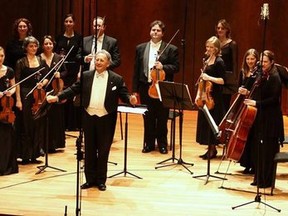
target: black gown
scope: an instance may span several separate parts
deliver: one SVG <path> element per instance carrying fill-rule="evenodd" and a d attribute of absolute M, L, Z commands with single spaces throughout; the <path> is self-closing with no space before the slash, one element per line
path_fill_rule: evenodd
<path fill-rule="evenodd" d="M 5 123 L 0 121 L 0 138 L 1 136 L 0 143 L 0 175 L 6 175 L 16 173 L 18 173 L 17 154 L 17 150 L 15 136 L 15 132 L 13 124 Z M 7 89 L 5 82 L 8 77 L 9 80 L 14 78 L 14 72 L 12 68 L 8 67 L 7 66 L 7 70 L 6 75 L 0 78 L 0 91 L 2 92 Z M 1 106 L 0 111 L 1 112 L 2 111 L 2 107 Z"/>
<path fill-rule="evenodd" d="M 274 65 L 269 73 L 269 76 L 262 79 L 259 87 L 255 89 L 255 90 L 252 96 L 252 99 L 256 100 L 257 113 L 256 118 L 250 132 L 252 137 L 253 142 L 251 142 L 252 146 L 252 151 L 254 154 L 253 162 L 256 169 L 254 177 L 254 184 L 257 184 L 260 188 L 264 188 L 272 186 L 273 167 L 274 163 L 274 157 L 277 152 L 279 152 L 280 147 L 279 143 L 283 142 L 283 132 L 284 130 L 282 113 L 281 108 L 281 88 L 282 90 L 281 81 L 279 75 L 275 66 Z"/>
<path fill-rule="evenodd" d="M 35 161 L 41 154 L 41 149 L 43 149 L 45 145 L 45 123 L 43 118 L 41 118 L 34 120 L 31 109 L 33 105 L 34 101 L 33 94 L 31 94 L 26 98 L 27 94 L 37 85 L 38 79 L 41 80 L 43 76 L 47 73 L 47 69 L 45 61 L 41 61 L 39 57 L 38 60 L 40 65 L 39 67 L 31 68 L 28 67 L 29 64 L 26 56 L 17 61 L 16 68 L 16 83 L 26 78 L 30 75 L 37 71 L 41 68 L 45 68 L 40 72 L 41 74 L 39 78 L 37 75 L 31 77 L 25 81 L 20 84 L 20 92 L 22 105 L 23 121 L 23 129 L 19 139 L 20 140 L 19 153 L 19 157 L 24 161 Z"/>
<path fill-rule="evenodd" d="M 218 142 L 202 110 L 198 110 L 197 125 L 196 138 L 196 142 L 203 145 L 209 145 L 209 144 L 213 145 L 218 144 Z M 209 110 L 211 115 L 213 118 L 216 124 L 219 125 L 225 113 L 222 94 L 222 85 L 219 85 L 215 83 L 213 83 L 213 89 L 211 95 L 213 97 L 215 105 L 213 109 Z M 220 56 L 215 59 L 215 60 L 214 64 L 210 65 L 207 66 L 204 72 L 211 76 L 224 79 L 224 63 Z"/>
<path fill-rule="evenodd" d="M 48 112 L 48 142 L 48 151 L 53 153 L 56 149 L 65 147 L 65 133 L 64 112 L 64 104 L 60 104 L 54 103 L 56 104 L 50 104 Z M 49 71 L 62 59 L 60 55 L 54 53 L 54 55 L 52 59 L 50 67 L 47 65 Z M 63 65 L 62 66 L 59 71 L 61 75 L 60 76 L 60 77 L 64 77 L 66 72 Z M 47 88 L 48 91 L 52 90 L 52 86 L 53 80 L 50 85 Z M 53 72 L 52 70 L 51 75 L 53 75 L 54 71 Z"/>
<path fill-rule="evenodd" d="M 65 55 L 68 53 L 72 46 L 74 46 L 65 61 L 65 66 L 67 70 L 67 74 L 64 79 L 65 87 L 66 88 L 72 85 L 77 79 L 77 75 L 80 69 L 81 57 L 81 51 L 82 43 L 83 39 L 81 35 L 75 32 L 73 37 L 69 38 L 63 35 L 59 35 L 56 39 L 56 43 L 55 50 L 56 54 Z M 65 104 L 65 128 L 71 131 L 76 130 L 80 128 L 80 107 L 75 107 L 73 103 L 73 99 L 68 99 Z"/>

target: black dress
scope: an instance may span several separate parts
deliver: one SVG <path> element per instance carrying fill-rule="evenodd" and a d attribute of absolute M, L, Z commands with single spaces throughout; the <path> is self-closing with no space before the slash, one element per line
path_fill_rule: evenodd
<path fill-rule="evenodd" d="M 238 70 L 237 57 L 238 59 L 237 50 L 237 45 L 235 41 L 231 40 L 230 42 L 225 45 L 221 48 L 221 58 L 223 59 L 225 66 L 225 83 L 223 87 L 223 98 L 224 102 L 225 110 L 228 111 L 230 104 L 232 95 L 237 92 L 238 86 Z"/>
<path fill-rule="evenodd" d="M 259 87 L 255 89 L 255 90 L 252 96 L 252 99 L 256 100 L 257 113 L 256 118 L 250 132 L 252 137 L 253 142 L 251 142 L 252 146 L 252 150 L 254 154 L 253 162 L 256 169 L 254 180 L 254 184 L 257 184 L 260 188 L 264 188 L 272 186 L 273 166 L 273 162 L 275 154 L 279 151 L 279 143 L 283 142 L 283 130 L 284 132 L 283 120 L 280 101 L 281 97 L 281 88 L 282 90 L 281 81 L 279 75 L 275 66 L 273 66 L 268 76 L 262 79 Z"/>
<path fill-rule="evenodd" d="M 48 111 L 48 140 L 49 140 L 48 144 L 48 148 L 49 152 L 53 152 L 58 148 L 64 148 L 65 146 L 65 134 L 64 113 L 64 104 L 60 104 L 54 103 L 56 104 L 51 104 L 51 105 Z M 50 67 L 47 64 L 49 71 L 62 59 L 60 55 L 54 53 L 54 55 L 52 59 Z M 61 67 L 59 71 L 61 75 L 59 76 L 64 78 L 65 74 L 65 67 Z M 48 91 L 52 90 L 52 86 L 53 80 L 51 83 L 47 88 Z M 53 75 L 54 71 L 53 72 L 52 70 L 51 75 Z"/>
<path fill-rule="evenodd" d="M 20 92 L 22 105 L 23 121 L 23 129 L 20 137 L 19 156 L 23 161 L 28 162 L 29 160 L 34 161 L 41 155 L 40 151 L 45 145 L 45 123 L 43 117 L 35 120 L 33 118 L 31 107 L 32 108 L 34 101 L 33 94 L 31 94 L 26 98 L 27 94 L 35 87 L 37 83 L 47 72 L 45 61 L 41 61 L 38 57 L 39 67 L 29 68 L 29 64 L 26 56 L 17 61 L 16 68 L 16 83 L 26 78 L 35 72 L 44 67 L 44 71 L 43 69 L 39 78 L 37 75 L 31 77 L 25 81 L 20 84 Z"/>
<path fill-rule="evenodd" d="M 198 109 L 197 125 L 196 138 L 196 142 L 203 145 L 207 145 L 211 144 L 212 145 L 218 144 L 218 142 L 202 110 Z M 224 111 L 224 107 L 222 93 L 222 85 L 219 85 L 215 83 L 213 83 L 213 89 L 211 95 L 213 97 L 215 105 L 213 109 L 209 110 L 211 115 L 213 118 L 216 124 L 219 125 L 225 113 Z M 204 72 L 211 76 L 224 79 L 224 63 L 221 57 L 217 57 L 215 60 L 214 64 L 210 65 L 207 66 Z"/>
<path fill-rule="evenodd" d="M 67 72 L 67 74 L 64 79 L 65 88 L 71 86 L 77 79 L 77 75 L 80 69 L 81 57 L 81 51 L 82 43 L 83 39 L 81 35 L 75 32 L 73 37 L 69 38 L 63 35 L 59 35 L 56 39 L 56 43 L 55 50 L 56 53 L 62 55 L 60 56 L 66 55 L 73 46 L 73 48 L 69 54 L 65 61 L 65 65 Z M 72 131 L 77 130 L 80 126 L 80 108 L 73 105 L 73 99 L 66 100 L 65 107 L 65 128 Z"/>
<path fill-rule="evenodd" d="M 241 166 L 246 168 L 247 173 L 251 172 L 251 173 L 255 172 L 255 166 L 254 168 L 253 160 L 254 154 L 252 150 L 252 142 L 253 142 L 251 134 L 253 133 L 249 133 L 242 155 L 238 162 L 239 162 Z M 242 71 L 241 71 L 239 79 L 239 86 L 244 86 L 246 89 L 251 90 L 252 87 L 255 82 L 257 76 L 253 75 L 252 76 L 243 78 Z"/>
<path fill-rule="evenodd" d="M 16 173 L 18 173 L 17 154 L 17 149 L 15 139 L 15 131 L 13 125 L 14 124 L 5 123 L 0 121 L 0 138 L 1 136 L 0 143 L 0 175 L 6 175 Z M 0 91 L 3 91 L 2 92 L 7 89 L 5 82 L 8 77 L 9 80 L 14 78 L 14 72 L 12 68 L 8 67 L 7 66 L 7 70 L 6 75 L 0 78 Z M 2 107 L 1 106 L 0 111 L 2 111 Z"/>

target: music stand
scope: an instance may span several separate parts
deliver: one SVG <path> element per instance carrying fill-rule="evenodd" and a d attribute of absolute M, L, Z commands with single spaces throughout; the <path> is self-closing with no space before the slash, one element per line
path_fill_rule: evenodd
<path fill-rule="evenodd" d="M 41 106 L 38 111 L 34 114 L 33 118 L 34 120 L 44 117 L 46 122 L 45 138 L 46 136 L 45 149 L 45 164 L 37 167 L 39 170 L 34 174 L 39 174 L 45 170 L 47 168 L 49 168 L 57 170 L 62 172 L 66 172 L 66 170 L 65 170 L 51 166 L 48 165 L 48 152 L 49 134 L 49 123 L 48 112 L 51 106 L 51 104 L 47 104 L 49 103 L 45 100 L 41 105 Z"/>
<path fill-rule="evenodd" d="M 128 171 L 127 170 L 127 158 L 128 140 L 128 115 L 129 113 L 134 114 L 141 114 L 143 115 L 147 110 L 146 106 L 138 106 L 137 108 L 137 104 L 134 108 L 128 105 L 122 104 L 118 106 L 118 112 L 123 113 L 125 113 L 125 126 L 124 145 L 124 166 L 123 171 L 120 172 L 108 177 L 109 178 L 110 178 L 114 177 L 123 173 L 125 178 L 126 176 L 126 174 L 130 174 L 130 175 L 135 177 L 139 179 L 143 179 L 142 178 Z"/>
<path fill-rule="evenodd" d="M 158 95 L 159 93 L 159 97 L 162 102 L 164 107 L 172 109 L 175 116 L 175 110 L 178 109 L 179 111 L 179 142 L 180 150 L 179 159 L 175 158 L 175 132 L 175 128 L 170 132 L 173 133 L 172 138 L 173 136 L 172 147 L 172 157 L 162 161 L 156 164 L 162 164 L 170 160 L 172 160 L 172 164 L 167 164 L 159 166 L 156 166 L 155 169 L 156 169 L 168 166 L 174 165 L 174 161 L 178 161 L 176 163 L 181 165 L 188 171 L 192 174 L 194 174 L 184 165 L 189 165 L 193 166 L 195 164 L 191 163 L 187 163 L 183 161 L 182 156 L 182 137 L 183 115 L 183 110 L 191 110 L 193 109 L 193 105 L 188 87 L 188 85 L 180 83 L 171 82 L 165 81 L 159 81 L 158 84 L 159 89 Z"/>
<path fill-rule="evenodd" d="M 212 130 L 215 137 L 218 137 L 219 133 L 219 131 L 218 127 L 215 122 L 208 109 L 206 105 L 204 105 L 201 109 L 204 113 L 207 120 Z M 224 178 L 213 175 L 210 174 L 210 158 L 208 155 L 207 160 L 207 173 L 203 175 L 196 176 L 192 177 L 195 178 L 206 177 L 206 180 L 204 184 L 205 185 L 207 184 L 210 177 L 211 177 L 223 180 L 227 180 L 228 179 Z M 208 147 L 208 152 L 210 152 L 211 148 L 211 144 L 209 144 Z"/>

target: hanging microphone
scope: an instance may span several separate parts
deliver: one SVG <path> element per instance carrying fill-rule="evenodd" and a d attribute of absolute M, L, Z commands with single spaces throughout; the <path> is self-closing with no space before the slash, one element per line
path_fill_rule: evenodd
<path fill-rule="evenodd" d="M 260 12 L 261 18 L 262 20 L 269 19 L 269 4 L 267 3 L 263 3 L 263 6 L 261 8 L 261 14 Z"/>

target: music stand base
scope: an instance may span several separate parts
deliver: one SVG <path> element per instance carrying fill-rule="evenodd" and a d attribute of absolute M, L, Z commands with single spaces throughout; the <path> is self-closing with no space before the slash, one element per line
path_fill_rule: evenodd
<path fill-rule="evenodd" d="M 192 166 L 195 164 L 191 163 L 187 163 L 185 162 L 181 159 L 173 158 L 174 157 L 170 158 L 169 158 L 163 161 L 156 163 L 158 164 L 162 164 L 170 160 L 172 160 L 172 163 L 171 164 L 167 164 L 159 166 L 156 166 L 155 169 L 166 167 L 168 166 L 179 165 L 183 166 L 190 174 L 193 174 L 193 172 L 188 169 L 189 168 L 184 165 L 188 165 Z M 174 163 L 174 161 L 177 161 L 177 163 Z"/>
<path fill-rule="evenodd" d="M 208 182 L 210 177 L 211 177 L 222 180 L 228 180 L 225 178 L 216 176 L 208 174 L 204 174 L 206 175 L 193 176 L 193 178 L 197 178 L 206 177 L 206 180 L 204 184 L 205 186 Z"/>
<path fill-rule="evenodd" d="M 67 171 L 59 168 L 58 168 L 47 165 L 42 165 L 44 166 L 39 166 L 36 168 L 40 169 L 34 174 L 39 174 L 45 170 L 47 168 L 49 168 L 63 172 L 65 172 Z"/>
<path fill-rule="evenodd" d="M 120 172 L 108 177 L 109 178 L 111 178 L 121 174 L 125 174 L 124 175 L 125 178 L 127 173 L 128 174 L 135 177 L 139 179 L 143 179 L 142 178 L 138 176 L 127 171 L 123 171 L 121 172 Z"/>
<path fill-rule="evenodd" d="M 232 210 L 236 209 L 236 208 L 251 204 L 255 202 L 259 203 L 260 204 L 264 204 L 264 205 L 269 207 L 279 212 L 281 212 L 281 209 L 278 209 L 266 203 L 261 201 L 261 195 L 256 195 L 255 199 L 252 201 L 236 206 L 232 207 Z"/>

